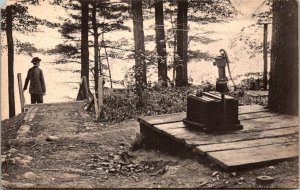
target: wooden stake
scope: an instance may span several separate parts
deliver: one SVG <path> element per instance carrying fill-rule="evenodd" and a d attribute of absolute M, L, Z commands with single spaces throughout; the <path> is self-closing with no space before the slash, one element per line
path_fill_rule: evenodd
<path fill-rule="evenodd" d="M 98 118 L 100 113 L 99 112 L 99 107 L 97 98 L 95 92 L 93 95 L 94 99 L 94 103 L 95 109 L 96 118 Z"/>
<path fill-rule="evenodd" d="M 86 111 L 90 111 L 93 106 L 95 103 L 94 102 L 95 98 L 93 94 L 91 96 L 93 97 L 91 101 L 88 105 L 86 109 Z"/>
<path fill-rule="evenodd" d="M 99 77 L 98 86 L 98 98 L 99 110 L 99 114 L 100 114 L 102 109 L 103 103 L 103 76 L 101 76 Z"/>
<path fill-rule="evenodd" d="M 268 67 L 267 63 L 268 65 L 267 56 L 267 42 L 268 28 L 268 24 L 264 24 L 264 32 L 263 47 L 263 54 L 264 64 L 263 79 L 263 89 L 266 90 L 267 90 L 267 68 L 268 70 L 267 66 Z"/>
<path fill-rule="evenodd" d="M 19 73 L 17 74 L 18 82 L 19 92 L 20 100 L 21 108 L 21 112 L 24 112 L 25 99 L 23 91 L 22 82 L 21 73 Z"/>

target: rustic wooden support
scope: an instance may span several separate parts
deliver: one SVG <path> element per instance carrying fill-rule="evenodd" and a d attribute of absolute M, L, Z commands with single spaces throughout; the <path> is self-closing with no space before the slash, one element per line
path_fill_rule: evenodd
<path fill-rule="evenodd" d="M 98 100 L 99 112 L 100 114 L 102 109 L 103 103 L 103 95 L 104 97 L 103 89 L 103 76 L 100 76 L 98 80 Z"/>
<path fill-rule="evenodd" d="M 268 24 L 266 23 L 262 24 L 264 25 L 264 31 L 263 46 L 263 54 L 264 64 L 263 79 L 263 89 L 266 90 L 267 90 L 267 69 L 268 65 L 267 56 L 267 44 L 268 28 Z"/>
<path fill-rule="evenodd" d="M 93 94 L 92 93 L 93 98 L 92 99 L 88 104 L 88 105 L 85 110 L 87 111 L 91 111 L 92 107 L 93 107 L 95 98 Z"/>
<path fill-rule="evenodd" d="M 88 90 L 89 97 L 93 99 L 93 94 L 90 89 L 89 87 Z"/>
<path fill-rule="evenodd" d="M 99 111 L 99 107 L 97 98 L 95 93 L 94 92 L 93 97 L 95 110 L 96 118 L 98 118 L 100 114 Z"/>
<path fill-rule="evenodd" d="M 17 76 L 18 80 L 19 94 L 20 98 L 21 112 L 24 112 L 25 108 L 24 110 L 25 103 L 25 99 L 23 89 L 22 82 L 21 73 L 18 73 Z"/>

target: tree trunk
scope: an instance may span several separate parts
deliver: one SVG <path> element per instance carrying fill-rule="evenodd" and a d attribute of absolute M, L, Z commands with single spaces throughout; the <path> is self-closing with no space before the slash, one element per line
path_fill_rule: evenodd
<path fill-rule="evenodd" d="M 81 25 L 81 77 L 85 76 L 87 80 L 88 85 L 89 87 L 89 56 L 88 39 L 88 34 L 89 30 L 88 26 L 89 14 L 89 10 L 88 3 L 85 1 L 81 1 L 82 10 Z"/>
<path fill-rule="evenodd" d="M 14 87 L 14 46 L 12 30 L 13 17 L 12 16 L 12 8 L 11 6 L 7 6 L 6 11 L 7 9 L 6 22 L 6 34 L 7 38 L 8 54 L 8 82 L 9 102 L 9 118 L 15 116 L 15 106 Z"/>
<path fill-rule="evenodd" d="M 271 59 L 270 86 L 268 106 L 272 111 L 284 113 L 289 114 L 298 114 L 298 9 L 296 0 L 277 0 L 273 2 L 273 23 L 272 36 Z"/>
<path fill-rule="evenodd" d="M 163 0 L 155 0 L 155 4 L 154 2 L 155 8 L 155 22 L 156 28 L 155 26 L 156 38 L 156 46 L 158 58 L 157 60 L 158 62 L 158 80 L 163 86 L 167 86 L 167 77 L 168 79 L 167 72 L 167 60 L 166 45 L 165 38 L 164 23 L 163 4 Z"/>
<path fill-rule="evenodd" d="M 176 78 L 175 80 L 176 86 L 184 86 L 188 85 L 187 64 L 187 46 L 188 40 L 187 21 L 188 1 L 186 0 L 178 0 L 177 21 L 177 50 L 178 58 L 176 66 Z"/>
<path fill-rule="evenodd" d="M 98 66 L 99 62 L 99 45 L 98 41 L 99 37 L 97 25 L 96 16 L 96 4 L 94 1 L 92 11 L 92 23 L 93 29 L 94 35 L 93 33 L 94 39 L 94 79 L 95 89 L 95 94 L 97 94 L 96 92 L 98 92 L 98 88 L 99 70 Z"/>
<path fill-rule="evenodd" d="M 133 22 L 134 41 L 135 47 L 135 69 L 136 89 L 136 94 L 138 95 L 139 99 L 138 104 L 137 102 L 137 107 L 140 107 L 142 102 L 142 92 L 144 88 L 145 88 L 147 84 L 146 75 L 145 54 L 144 38 L 143 23 L 142 4 L 142 0 L 132 0 L 131 9 L 132 10 Z"/>

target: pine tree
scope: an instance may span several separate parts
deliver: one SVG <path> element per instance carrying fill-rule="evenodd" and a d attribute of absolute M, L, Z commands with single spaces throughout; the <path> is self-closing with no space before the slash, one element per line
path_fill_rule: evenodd
<path fill-rule="evenodd" d="M 36 51 L 38 50 L 31 45 L 33 44 L 19 42 L 16 45 L 14 42 L 13 31 L 24 33 L 28 33 L 33 32 L 37 30 L 37 26 L 41 24 L 51 27 L 57 26 L 57 24 L 51 23 L 41 19 L 31 16 L 28 12 L 28 8 L 25 4 L 37 4 L 39 1 L 34 0 L 30 1 L 24 1 L 10 2 L 5 8 L 1 9 L 2 15 L 1 26 L 1 30 L 6 32 L 7 43 L 8 59 L 8 88 L 9 96 L 8 94 L 9 100 L 9 118 L 15 116 L 15 106 L 14 83 L 14 60 L 15 48 L 17 48 L 18 52 L 22 52 L 27 48 L 31 49 L 31 51 Z"/>
<path fill-rule="evenodd" d="M 167 74 L 167 60 L 166 43 L 164 27 L 164 21 L 163 4 L 163 0 L 155 0 L 154 4 L 155 8 L 155 31 L 157 55 L 158 56 L 157 60 L 158 64 L 158 81 L 162 83 L 163 86 L 167 86 L 168 77 Z"/>
<path fill-rule="evenodd" d="M 271 110 L 277 112 L 289 114 L 298 114 L 298 4 L 296 0 L 277 0 L 273 2 L 273 23 L 271 53 L 271 61 L 270 84 L 269 99 L 268 103 Z"/>
<path fill-rule="evenodd" d="M 138 96 L 138 100 L 137 107 L 141 107 L 142 105 L 142 92 L 145 87 L 146 87 L 147 83 L 146 73 L 145 56 L 144 36 L 143 23 L 143 18 L 142 1 L 140 0 L 132 0 L 131 9 L 132 13 L 133 25 L 134 40 L 135 48 L 134 47 L 135 53 L 135 71 L 136 89 L 136 93 Z"/>
<path fill-rule="evenodd" d="M 175 85 L 179 87 L 188 85 L 187 63 L 187 53 L 188 33 L 187 25 L 188 19 L 188 1 L 186 0 L 178 0 L 177 19 L 177 30 L 176 34 L 177 38 L 177 51 L 178 57 L 176 67 L 176 74 Z"/>
<path fill-rule="evenodd" d="M 11 6 L 7 6 L 6 11 L 6 31 L 8 50 L 8 82 L 9 102 L 9 116 L 10 118 L 14 116 L 15 116 L 15 105 L 14 86 L 14 49 L 13 34 L 12 30 L 13 26 L 13 10 L 12 12 L 13 7 Z"/>
<path fill-rule="evenodd" d="M 87 1 L 82 1 L 80 2 L 81 6 L 81 77 L 85 76 L 87 81 L 87 85 L 89 86 L 89 45 L 88 41 L 89 31 L 89 5 Z"/>
<path fill-rule="evenodd" d="M 123 23 L 128 17 L 128 13 L 129 7 L 127 3 L 118 2 L 112 3 L 108 0 L 98 1 L 99 0 L 79 1 L 74 1 L 70 0 L 63 3 L 64 7 L 69 10 L 74 10 L 69 14 L 69 18 L 65 19 L 60 31 L 65 39 L 66 39 L 64 44 L 60 44 L 53 50 L 49 51 L 49 53 L 63 53 L 63 59 L 76 62 L 81 57 L 80 52 L 75 50 L 79 48 L 79 43 L 82 40 L 78 38 L 78 34 L 82 32 L 81 19 L 81 4 L 78 2 L 84 2 L 89 4 L 88 11 L 90 12 L 88 20 L 90 21 L 88 25 L 88 29 L 84 33 L 88 32 L 88 36 L 92 36 L 93 40 L 89 39 L 87 46 L 94 48 L 94 52 L 88 54 L 93 54 L 94 60 L 94 66 L 89 68 L 89 70 L 92 70 L 94 81 L 95 86 L 95 90 L 97 90 L 98 77 L 101 72 L 103 75 L 103 66 L 101 58 L 101 47 L 106 45 L 105 40 L 99 39 L 102 34 L 107 33 L 114 30 L 128 30 L 128 27 L 125 27 Z M 92 62 L 90 59 L 88 63 Z"/>

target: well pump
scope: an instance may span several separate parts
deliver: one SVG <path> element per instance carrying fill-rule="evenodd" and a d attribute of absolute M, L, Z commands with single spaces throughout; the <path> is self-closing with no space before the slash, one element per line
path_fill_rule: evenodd
<path fill-rule="evenodd" d="M 187 117 L 182 122 L 188 127 L 193 127 L 206 132 L 220 133 L 235 130 L 239 130 L 243 128 L 238 118 L 238 101 L 231 96 L 225 95 L 228 91 L 228 85 L 227 87 L 228 79 L 226 76 L 226 65 L 229 70 L 229 62 L 227 54 L 224 49 L 220 49 L 220 55 L 214 58 L 215 60 L 213 64 L 218 67 L 218 77 L 216 83 L 216 91 L 205 92 L 194 95 L 189 95 L 187 98 Z M 230 75 L 230 69 L 229 72 Z"/>
<path fill-rule="evenodd" d="M 227 85 L 228 81 L 228 77 L 227 79 L 226 74 L 225 67 L 230 65 L 228 65 L 229 63 L 228 56 L 225 50 L 224 49 L 220 49 L 219 53 L 222 54 L 214 58 L 215 60 L 216 61 L 212 64 L 218 67 L 218 76 L 216 84 L 216 91 L 221 93 L 225 93 L 228 92 L 228 87 Z"/>

